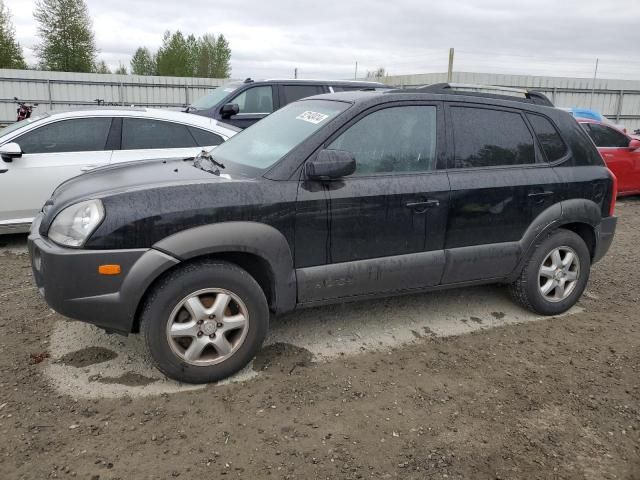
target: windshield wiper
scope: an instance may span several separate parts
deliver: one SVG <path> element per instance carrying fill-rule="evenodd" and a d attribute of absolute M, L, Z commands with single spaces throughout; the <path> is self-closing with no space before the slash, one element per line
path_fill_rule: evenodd
<path fill-rule="evenodd" d="M 220 169 L 226 169 L 225 165 L 215 160 L 209 152 L 203 149 L 197 156 L 183 159 L 187 161 L 193 160 L 193 166 L 207 172 L 215 174 L 220 176 Z"/>

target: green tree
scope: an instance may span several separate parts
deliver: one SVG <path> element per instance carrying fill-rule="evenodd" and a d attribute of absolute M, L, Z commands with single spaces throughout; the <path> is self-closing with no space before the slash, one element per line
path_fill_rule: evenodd
<path fill-rule="evenodd" d="M 231 60 L 231 50 L 228 42 L 222 33 L 220 34 L 216 40 L 215 53 L 215 67 L 213 70 L 211 77 L 214 78 L 229 78 L 231 73 L 230 58 Z"/>
<path fill-rule="evenodd" d="M 111 71 L 104 60 L 99 60 L 95 65 L 93 71 L 94 73 L 103 74 L 108 74 L 112 73 Z"/>
<path fill-rule="evenodd" d="M 198 46 L 198 56 L 194 74 L 196 77 L 209 78 L 213 77 L 214 73 L 216 57 L 216 39 L 214 35 L 206 34 L 199 39 Z"/>
<path fill-rule="evenodd" d="M 116 74 L 123 75 L 127 75 L 128 73 L 127 67 L 121 63 L 120 63 L 118 68 L 116 69 L 114 73 Z"/>
<path fill-rule="evenodd" d="M 181 32 L 177 30 L 173 35 L 170 31 L 166 31 L 163 38 L 163 43 L 156 55 L 157 69 L 159 75 L 185 77 L 193 75 L 192 66 L 192 51 L 190 51 L 187 41 Z"/>
<path fill-rule="evenodd" d="M 210 34 L 206 34 L 198 38 L 191 34 L 186 37 L 179 31 L 174 32 L 166 31 L 164 35 L 162 44 L 154 57 L 147 48 L 139 47 L 132 59 L 131 64 L 132 73 L 144 75 L 154 74 L 166 76 L 224 78 L 229 78 L 231 71 L 230 62 L 231 50 L 227 41 L 223 35 L 216 37 Z"/>
<path fill-rule="evenodd" d="M 3 0 L 0 0 L 0 68 L 26 69 L 26 65 L 21 48 L 15 38 L 15 31 L 11 19 L 11 15 L 9 11 L 5 6 Z"/>
<path fill-rule="evenodd" d="M 139 47 L 132 58 L 130 65 L 132 74 L 137 75 L 155 75 L 157 69 L 155 59 L 148 48 L 144 47 Z"/>
<path fill-rule="evenodd" d="M 200 40 L 196 38 L 192 33 L 186 39 L 187 56 L 187 60 L 186 71 L 188 72 L 188 76 L 195 76 L 195 72 L 196 72 L 199 54 L 200 44 Z"/>
<path fill-rule="evenodd" d="M 38 23 L 38 32 L 41 38 L 40 44 L 35 48 L 40 61 L 40 67 L 47 70 L 75 72 L 93 72 L 97 52 L 92 27 L 92 23 L 84 0 L 37 0 L 34 12 L 34 16 Z"/>

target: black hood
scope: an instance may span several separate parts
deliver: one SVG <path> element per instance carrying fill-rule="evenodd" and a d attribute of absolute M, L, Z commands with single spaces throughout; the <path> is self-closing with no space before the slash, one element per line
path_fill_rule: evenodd
<path fill-rule="evenodd" d="M 217 175 L 194 167 L 192 161 L 176 160 L 156 160 L 128 162 L 99 168 L 67 180 L 58 186 L 49 200 L 45 203 L 44 210 L 45 214 L 41 227 L 41 231 L 46 231 L 54 217 L 64 208 L 80 201 L 91 199 L 102 199 L 125 192 L 130 192 L 138 190 L 151 189 L 187 184 L 231 182 L 230 176 L 225 174 Z"/>
<path fill-rule="evenodd" d="M 173 160 L 149 160 L 145 161 L 128 162 L 99 168 L 72 178 L 64 182 L 57 187 L 47 205 L 71 204 L 77 201 L 93 198 L 99 198 L 125 191 L 144 188 L 151 188 L 187 182 L 191 183 L 200 181 L 205 182 L 216 182 L 222 180 L 229 180 L 230 176 L 223 174 L 221 176 L 193 167 L 193 161 Z"/>

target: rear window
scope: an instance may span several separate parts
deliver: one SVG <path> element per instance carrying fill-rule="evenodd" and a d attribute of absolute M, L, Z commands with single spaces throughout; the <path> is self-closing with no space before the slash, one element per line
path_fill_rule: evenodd
<path fill-rule="evenodd" d="M 547 159 L 547 161 L 552 162 L 556 161 L 566 155 L 567 148 L 560 135 L 556 129 L 550 121 L 544 117 L 533 114 L 526 114 L 533 127 L 535 133 Z"/>

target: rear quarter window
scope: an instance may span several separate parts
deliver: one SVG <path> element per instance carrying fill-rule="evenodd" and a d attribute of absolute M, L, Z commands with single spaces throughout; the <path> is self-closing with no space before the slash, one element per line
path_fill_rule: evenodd
<path fill-rule="evenodd" d="M 557 130 L 551 122 L 543 116 L 532 114 L 526 114 L 532 126 L 540 144 L 548 162 L 553 162 L 558 160 L 565 156 L 567 152 L 567 147 L 565 143 Z"/>

